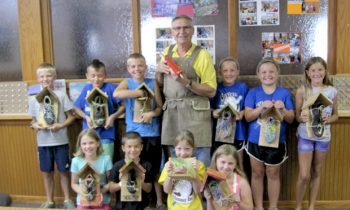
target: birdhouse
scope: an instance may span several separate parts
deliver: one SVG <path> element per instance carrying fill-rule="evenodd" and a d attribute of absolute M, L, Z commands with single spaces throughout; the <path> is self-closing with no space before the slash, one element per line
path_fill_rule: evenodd
<path fill-rule="evenodd" d="M 130 160 L 126 162 L 126 163 L 119 171 L 121 175 L 122 173 L 121 182 L 121 201 L 128 201 L 126 202 L 135 201 L 141 201 L 142 199 L 142 187 L 141 182 L 143 174 L 147 171 L 138 163 L 136 163 L 132 160 Z"/>
<path fill-rule="evenodd" d="M 96 87 L 89 92 L 89 93 L 86 97 L 86 101 L 88 101 L 90 105 L 90 117 L 92 121 L 94 127 L 104 127 L 105 125 L 106 120 L 109 115 L 108 108 L 108 95 L 100 89 Z"/>
<path fill-rule="evenodd" d="M 283 117 L 279 110 L 274 107 L 271 107 L 261 114 L 260 118 L 261 124 L 259 141 L 259 145 L 262 146 L 269 147 L 278 148 L 279 144 L 280 130 L 281 123 L 283 119 Z"/>
<path fill-rule="evenodd" d="M 217 121 L 216 132 L 215 137 L 215 141 L 220 142 L 229 143 L 233 144 L 234 142 L 236 126 L 236 117 L 238 113 L 228 102 L 225 106 L 218 110 L 219 117 Z"/>
<path fill-rule="evenodd" d="M 309 97 L 307 99 L 304 103 L 302 108 L 302 112 L 309 112 L 309 119 L 306 123 L 308 137 L 312 138 L 317 137 L 323 137 L 325 134 L 324 130 L 325 126 L 325 124 L 323 120 L 322 119 L 322 115 L 323 109 L 332 104 L 332 101 L 326 96 L 323 93 L 320 92 L 313 94 Z"/>
<path fill-rule="evenodd" d="M 88 163 L 79 171 L 78 175 L 79 179 L 79 186 L 82 193 L 80 195 L 80 205 L 83 206 L 100 206 L 102 201 L 102 196 L 100 190 L 100 177 L 98 172 Z"/>
<path fill-rule="evenodd" d="M 146 83 L 142 83 L 137 89 L 138 90 L 142 90 L 144 93 L 144 97 L 140 97 L 135 99 L 134 110 L 134 114 L 133 121 L 137 123 L 141 123 L 142 121 L 141 115 L 146 112 L 152 111 L 153 109 L 152 105 L 153 105 L 154 92 L 148 87 Z"/>
<path fill-rule="evenodd" d="M 196 177 L 196 172 L 193 167 L 193 161 L 197 161 L 196 160 L 195 158 L 184 158 L 186 159 L 180 158 L 169 158 L 169 161 L 173 164 L 173 168 L 172 172 L 167 175 L 175 179 L 183 179 L 194 180 Z"/>
<path fill-rule="evenodd" d="M 47 128 L 51 126 L 55 123 L 57 123 L 59 106 L 59 100 L 58 98 L 52 90 L 46 87 L 45 87 L 35 96 L 37 101 L 40 105 L 39 116 L 39 123 L 45 128 Z"/>
<path fill-rule="evenodd" d="M 205 187 L 210 192 L 214 201 L 215 209 L 218 210 L 225 210 L 231 208 L 234 204 L 234 202 L 239 202 L 239 196 L 235 199 L 231 190 L 227 182 L 226 181 L 226 175 L 214 169 L 208 167 L 207 172 L 206 177 L 205 177 L 203 186 L 202 187 L 202 191 Z"/>

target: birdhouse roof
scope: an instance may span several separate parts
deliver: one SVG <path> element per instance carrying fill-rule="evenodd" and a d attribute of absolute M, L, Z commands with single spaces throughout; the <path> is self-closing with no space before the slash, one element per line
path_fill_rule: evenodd
<path fill-rule="evenodd" d="M 57 102 L 59 102 L 58 98 L 54 92 L 49 88 L 45 87 L 35 96 L 37 101 L 40 103 L 43 101 L 45 96 L 51 96 L 49 97 Z"/>
<path fill-rule="evenodd" d="M 214 169 L 209 167 L 208 169 L 207 167 L 207 173 L 204 180 L 202 188 L 204 189 L 205 185 L 210 177 L 214 179 L 219 181 L 223 181 L 227 179 L 227 176 L 224 174 Z"/>
<path fill-rule="evenodd" d="M 143 89 L 147 91 L 149 96 L 150 97 L 154 97 L 154 93 L 150 88 L 144 81 L 139 87 L 136 88 L 139 89 Z"/>
<path fill-rule="evenodd" d="M 276 120 L 281 121 L 282 121 L 283 117 L 281 113 L 278 109 L 273 106 L 273 107 L 270 108 L 266 110 L 262 113 L 260 118 L 263 119 L 265 119 L 271 116 L 273 116 Z"/>
<path fill-rule="evenodd" d="M 99 174 L 98 171 L 97 171 L 88 163 L 86 163 L 82 169 L 81 167 L 81 169 L 78 173 L 78 177 L 81 178 L 85 178 L 87 175 L 92 174 L 95 178 L 95 179 L 99 178 Z"/>
<path fill-rule="evenodd" d="M 108 99 L 108 95 L 99 88 L 98 87 L 94 87 L 89 93 L 86 97 L 86 101 L 88 101 L 90 103 L 94 100 L 95 96 L 100 95 L 105 99 Z"/>
<path fill-rule="evenodd" d="M 224 110 L 228 110 L 236 116 L 237 114 L 238 116 L 238 113 L 236 109 L 232 107 L 230 103 L 226 103 L 223 107 L 218 110 L 218 114 L 221 115 L 221 114 Z"/>
<path fill-rule="evenodd" d="M 326 96 L 323 93 L 319 92 L 314 94 L 313 94 L 309 97 L 308 98 L 304 103 L 302 109 L 305 109 L 311 106 L 316 103 L 319 103 L 325 106 L 326 107 L 332 104 L 333 102 Z"/>
<path fill-rule="evenodd" d="M 135 162 L 132 160 L 128 160 L 122 168 L 120 168 L 119 172 L 122 173 L 126 172 L 127 171 L 132 168 L 134 168 L 139 171 L 143 173 L 147 172 L 145 171 L 147 170 L 143 168 L 141 164 L 140 166 L 140 164 Z"/>

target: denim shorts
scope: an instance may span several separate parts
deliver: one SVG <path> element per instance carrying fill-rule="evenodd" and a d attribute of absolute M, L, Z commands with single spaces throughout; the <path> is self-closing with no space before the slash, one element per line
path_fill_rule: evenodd
<path fill-rule="evenodd" d="M 54 164 L 56 161 L 58 171 L 61 172 L 69 172 L 70 170 L 69 145 L 67 144 L 63 145 L 55 146 L 48 146 L 38 147 L 39 158 L 40 164 L 40 170 L 43 172 L 53 172 L 54 170 Z"/>
<path fill-rule="evenodd" d="M 315 151 L 326 152 L 329 150 L 330 142 L 331 141 L 315 141 L 306 139 L 299 137 L 298 138 L 298 152 L 311 152 Z"/>

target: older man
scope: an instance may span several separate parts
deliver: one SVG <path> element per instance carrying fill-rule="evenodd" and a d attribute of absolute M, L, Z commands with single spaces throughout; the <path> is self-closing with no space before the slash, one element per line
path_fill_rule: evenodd
<path fill-rule="evenodd" d="M 212 132 L 211 129 L 211 119 L 209 97 L 214 97 L 216 90 L 216 75 L 215 70 L 211 56 L 206 50 L 202 49 L 191 42 L 194 31 L 193 23 L 191 18 L 185 15 L 180 15 L 173 18 L 172 23 L 172 35 L 177 43 L 164 50 L 162 60 L 157 67 L 157 79 L 160 84 L 163 84 L 163 90 L 165 97 L 164 110 L 162 128 L 162 145 L 170 145 L 170 151 L 174 156 L 174 149 L 173 147 L 176 135 L 182 130 L 186 129 L 194 133 L 196 150 L 194 155 L 208 166 L 210 163 L 210 152 Z M 182 74 L 176 74 L 165 61 L 164 56 L 169 56 L 182 70 Z"/>

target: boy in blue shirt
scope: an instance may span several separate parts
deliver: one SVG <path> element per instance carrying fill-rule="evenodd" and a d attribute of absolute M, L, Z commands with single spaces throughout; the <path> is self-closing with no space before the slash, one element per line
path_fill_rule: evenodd
<path fill-rule="evenodd" d="M 101 139 L 103 149 L 105 154 L 110 156 L 111 160 L 113 160 L 114 154 L 115 129 L 114 121 L 120 114 L 124 112 L 124 105 L 118 106 L 120 101 L 114 98 L 113 97 L 113 92 L 117 86 L 111 83 L 105 82 L 106 76 L 106 68 L 104 63 L 97 59 L 95 59 L 88 65 L 87 70 L 86 77 L 90 84 L 87 84 L 82 90 L 80 95 L 74 104 L 74 109 L 77 115 L 83 118 L 83 129 L 94 128 L 98 134 Z M 86 101 L 86 97 L 89 93 L 94 87 L 96 87 L 103 91 L 108 97 L 108 113 L 110 114 L 106 119 L 105 123 L 103 127 L 94 127 L 92 121 L 90 117 L 90 104 Z M 119 106 L 117 110 L 116 112 L 115 107 Z"/>
<path fill-rule="evenodd" d="M 31 127 L 37 131 L 38 155 L 39 155 L 40 169 L 44 175 L 44 184 L 47 200 L 46 202 L 41 205 L 41 208 L 55 208 L 55 204 L 53 199 L 54 189 L 54 163 L 55 161 L 59 172 L 61 186 L 64 196 L 64 208 L 69 209 L 75 209 L 75 207 L 69 196 L 69 191 L 70 185 L 69 178 L 70 174 L 69 173 L 70 165 L 68 140 L 67 131 L 67 126 L 72 123 L 75 119 L 71 112 L 73 108 L 72 103 L 65 92 L 57 90 L 53 90 L 54 85 L 54 81 L 56 78 L 56 70 L 54 66 L 50 64 L 44 63 L 37 68 L 37 78 L 42 87 L 50 88 L 57 97 L 59 102 L 57 121 L 48 128 L 43 125 L 39 122 L 40 116 L 40 111 L 43 111 L 47 105 L 53 109 L 53 104 L 45 104 L 45 106 L 41 106 L 36 99 L 35 96 L 30 96 L 28 112 L 32 118 Z"/>
<path fill-rule="evenodd" d="M 161 157 L 162 159 L 162 153 L 160 135 L 160 121 L 159 116 L 161 113 L 163 104 L 161 97 L 160 90 L 156 81 L 152 79 L 146 79 L 145 74 L 147 67 L 145 59 L 143 55 L 138 53 L 135 53 L 130 55 L 127 61 L 127 69 L 132 78 L 128 78 L 123 80 L 113 94 L 117 98 L 123 98 L 126 106 L 125 114 L 126 120 L 126 132 L 138 132 L 142 138 L 143 144 L 143 149 L 141 155 L 141 159 L 150 162 L 153 170 L 152 173 L 159 176 Z M 152 110 L 147 112 L 143 112 L 137 122 L 134 121 L 135 98 L 146 97 L 148 94 L 146 90 L 138 89 L 144 82 L 154 94 L 152 102 Z M 157 198 L 157 206 L 163 206 L 162 197 L 162 190 L 160 185 L 155 181 L 155 187 Z"/>

